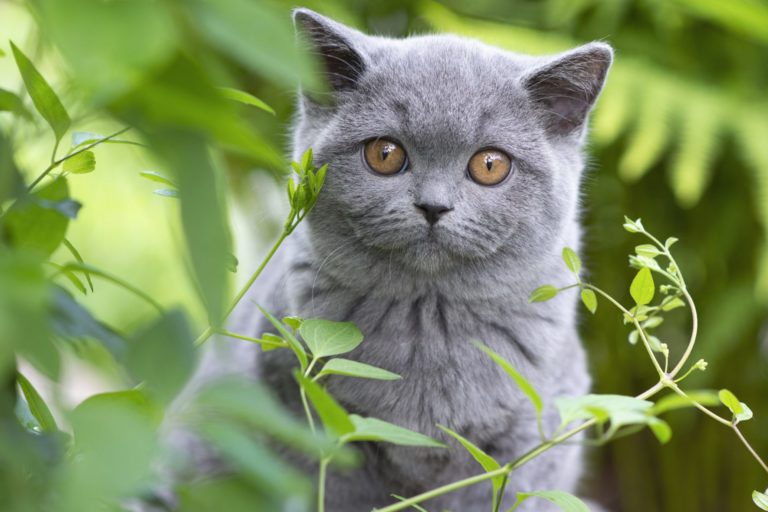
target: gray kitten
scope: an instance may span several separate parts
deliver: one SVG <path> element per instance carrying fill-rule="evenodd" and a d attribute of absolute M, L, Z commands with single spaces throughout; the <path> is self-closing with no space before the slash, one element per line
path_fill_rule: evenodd
<path fill-rule="evenodd" d="M 574 281 L 559 258 L 563 246 L 579 247 L 578 199 L 587 118 L 612 61 L 611 47 L 595 42 L 557 56 L 542 58 L 518 55 L 454 36 L 420 36 L 399 40 L 367 36 L 306 9 L 295 11 L 296 26 L 322 58 L 330 87 L 330 98 L 303 95 L 294 135 L 293 158 L 312 146 L 316 162 L 330 164 L 326 184 L 311 215 L 281 250 L 252 297 L 277 315 L 296 315 L 354 322 L 365 334 L 365 342 L 348 357 L 399 373 L 403 379 L 392 383 L 334 376 L 326 381 L 329 391 L 352 413 L 380 418 L 447 441 L 436 423 L 452 428 L 504 463 L 515 459 L 540 442 L 533 408 L 512 380 L 469 341 L 479 339 L 508 360 L 537 387 L 547 405 L 543 429 L 550 434 L 560 422 L 552 406 L 555 396 L 586 394 L 591 384 L 577 331 L 576 294 L 564 294 L 545 304 L 527 304 L 529 293 L 540 284 L 566 285 Z M 390 493 L 408 496 L 481 472 L 481 468 L 454 442 L 449 450 L 407 448 L 384 444 L 361 445 L 366 459 L 361 469 L 329 475 L 326 509 L 333 512 L 361 512 L 393 502 Z M 548 489 L 575 490 L 581 469 L 580 447 L 571 445 L 555 448 L 512 473 L 503 508 L 511 507 L 516 492 Z M 238 361 L 257 361 L 257 370 L 288 406 L 301 410 L 291 371 L 295 359 L 287 350 L 258 354 L 237 354 Z M 490 503 L 491 485 L 487 482 L 426 502 L 427 509 L 460 512 L 487 511 Z M 256 336 L 269 329 L 252 307 L 239 313 L 241 332 Z M 549 510 L 544 502 L 532 500 L 519 510 Z"/>

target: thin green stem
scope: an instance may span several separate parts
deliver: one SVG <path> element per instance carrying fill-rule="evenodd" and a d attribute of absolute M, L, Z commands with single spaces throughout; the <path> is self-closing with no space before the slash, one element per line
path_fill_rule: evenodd
<path fill-rule="evenodd" d="M 216 329 L 214 333 L 229 337 L 242 340 L 260 344 L 275 348 L 281 347 L 285 347 L 287 345 L 276 343 L 271 343 L 263 339 L 256 338 L 247 336 L 237 333 L 223 329 Z"/>
<path fill-rule="evenodd" d="M 692 321 L 691 333 L 688 344 L 684 353 L 678 363 L 668 375 L 673 379 L 680 372 L 692 353 L 698 334 L 698 313 L 694 302 L 686 287 L 681 283 L 681 290 L 690 309 Z"/>
<path fill-rule="evenodd" d="M 53 148 L 50 160 L 50 163 L 53 164 L 56 160 L 56 155 L 59 145 L 60 141 L 61 140 L 57 137 Z"/>
<path fill-rule="evenodd" d="M 324 512 L 325 508 L 325 484 L 327 469 L 327 467 L 331 459 L 328 457 L 324 457 L 326 458 L 321 459 L 319 467 L 318 484 L 317 512 Z"/>
<path fill-rule="evenodd" d="M 228 318 L 260 275 L 264 269 L 276 252 L 279 247 L 291 232 L 284 230 L 271 248 L 268 253 L 254 273 L 250 277 L 243 287 L 239 291 L 226 311 L 220 322 L 222 325 Z M 213 326 L 208 326 L 195 341 L 195 346 L 200 346 L 212 336 L 217 331 Z"/>
<path fill-rule="evenodd" d="M 766 473 L 768 473 L 768 464 L 761 458 L 750 444 L 743 435 L 737 425 L 732 423 L 731 427 L 734 431 L 738 437 L 748 450 L 758 462 Z"/>
<path fill-rule="evenodd" d="M 316 434 L 315 426 L 313 417 L 307 400 L 306 393 L 302 385 L 300 388 L 300 395 L 303 407 L 310 429 L 313 434 Z"/>
<path fill-rule="evenodd" d="M 503 475 L 507 475 L 548 450 L 596 424 L 596 420 L 592 419 L 585 422 L 552 439 L 538 445 L 517 459 L 496 470 L 457 481 L 437 488 L 377 510 L 377 512 L 394 512 L 406 509 L 411 506 L 435 497 Z M 661 381 L 636 397 L 640 399 L 648 399 L 660 391 L 665 387 Z"/>
<path fill-rule="evenodd" d="M 28 191 L 32 191 L 37 184 L 41 181 L 54 169 L 67 160 L 79 154 L 92 148 L 124 133 L 130 129 L 130 127 L 126 127 L 112 134 L 98 140 L 78 150 L 68 154 L 57 160 L 52 160 L 58 147 L 58 140 L 55 146 L 51 163 L 28 187 Z"/>
<path fill-rule="evenodd" d="M 647 352 L 660 378 L 664 378 L 666 374 L 660 365 L 651 347 L 644 330 L 637 319 L 623 306 L 611 296 L 599 288 L 586 282 L 583 286 L 592 290 L 601 295 L 608 300 L 623 313 L 631 318 L 640 335 Z"/>

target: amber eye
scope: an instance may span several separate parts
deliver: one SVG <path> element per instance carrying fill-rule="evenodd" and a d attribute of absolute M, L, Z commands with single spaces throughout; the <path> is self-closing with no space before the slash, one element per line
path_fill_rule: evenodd
<path fill-rule="evenodd" d="M 407 157 L 403 148 L 396 143 L 384 138 L 379 138 L 367 142 L 364 148 L 364 157 L 367 164 L 371 169 L 377 173 L 385 175 L 391 175 L 400 172 L 405 166 L 407 162 Z"/>
<path fill-rule="evenodd" d="M 490 186 L 498 184 L 504 180 L 510 172 L 511 166 L 510 158 L 504 153 L 498 150 L 490 149 L 484 149 L 474 154 L 470 160 L 468 166 L 468 171 L 472 179 L 479 184 L 486 186 Z"/>

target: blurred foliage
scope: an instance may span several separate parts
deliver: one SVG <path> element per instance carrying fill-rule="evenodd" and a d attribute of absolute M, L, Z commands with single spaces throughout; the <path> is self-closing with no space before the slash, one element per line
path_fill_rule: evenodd
<path fill-rule="evenodd" d="M 7 383 L 0 394 L 0 510 L 113 510 L 115 501 L 151 491 L 154 477 L 149 463 L 155 451 L 159 415 L 187 378 L 196 359 L 191 333 L 223 316 L 232 278 L 243 282 L 255 262 L 252 254 L 279 230 L 286 205 L 276 203 L 272 179 L 289 169 L 282 155 L 299 82 L 314 86 L 314 63 L 295 47 L 288 1 L 210 0 L 158 1 L 34 0 L 0 3 L 0 207 L 6 212 L 0 244 L 0 382 Z M 593 39 L 605 39 L 617 49 L 616 62 L 593 120 L 590 168 L 585 185 L 585 260 L 595 283 L 621 299 L 631 272 L 624 263 L 633 242 L 617 228 L 624 213 L 640 216 L 655 233 L 680 235 L 679 257 L 702 316 L 699 355 L 712 362 L 709 372 L 692 375 L 690 385 L 703 388 L 726 384 L 753 408 L 756 419 L 744 428 L 760 453 L 768 451 L 766 387 L 768 347 L 763 330 L 768 296 L 768 7 L 764 0 L 582 0 L 442 2 L 314 0 L 305 5 L 369 32 L 398 36 L 425 31 L 451 32 L 477 38 L 510 50 L 536 54 L 556 52 Z M 647 433 L 595 450 L 587 488 L 614 511 L 653 510 L 698 511 L 750 510 L 749 493 L 764 484 L 749 458 L 719 426 L 687 411 L 669 417 L 675 435 L 664 449 Z M 241 473 L 187 485 L 180 494 L 183 510 L 210 510 L 227 498 L 230 510 L 302 510 L 310 500 L 311 486 L 282 465 L 257 438 L 267 437 L 306 452 L 310 431 L 278 408 L 264 390 L 246 382 L 221 382 L 191 407 L 201 432 Z M 598 391 L 631 394 L 653 381 L 646 363 L 627 342 L 622 321 L 600 314 L 585 320 L 583 328 Z M 54 102 L 42 107 L 27 94 L 34 72 L 19 74 L 9 36 L 60 98 L 66 121 Z M 25 188 L 57 158 L 82 149 L 127 126 L 133 129 L 93 148 L 67 167 L 58 167 L 30 195 Z M 657 330 L 673 352 L 683 349 L 688 325 L 670 320 Z M 33 391 L 15 385 L 16 364 L 52 406 L 52 414 L 41 412 Z M 221 87 L 250 92 L 274 109 L 274 115 L 239 101 Z M 149 170 L 166 177 L 158 196 L 139 172 Z M 95 376 L 84 384 L 72 376 L 83 371 L 82 359 Z M 233 252 L 246 272 L 230 273 Z M 81 400 L 97 390 L 120 390 Z M 244 462 L 243 452 L 264 464 Z M 176 365 L 157 365 L 172 356 Z M 247 410 L 274 411 L 249 416 Z M 30 219 L 44 231 L 29 229 Z"/>

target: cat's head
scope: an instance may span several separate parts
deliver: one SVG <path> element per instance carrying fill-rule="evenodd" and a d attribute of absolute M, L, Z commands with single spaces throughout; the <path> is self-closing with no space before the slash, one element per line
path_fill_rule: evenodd
<path fill-rule="evenodd" d="M 296 28 L 321 58 L 329 86 L 327 93 L 304 94 L 294 140 L 296 156 L 311 146 L 318 162 L 330 164 L 326 183 L 309 223 L 318 237 L 330 234 L 349 236 L 353 244 L 370 253 L 377 254 L 417 272 L 435 273 L 463 263 L 510 257 L 529 260 L 563 242 L 563 230 L 575 221 L 580 177 L 584 165 L 581 152 L 588 115 L 601 89 L 613 56 L 609 46 L 595 42 L 553 57 L 537 58 L 510 53 L 471 40 L 450 36 L 421 36 L 398 40 L 369 36 L 305 9 L 295 11 Z"/>

